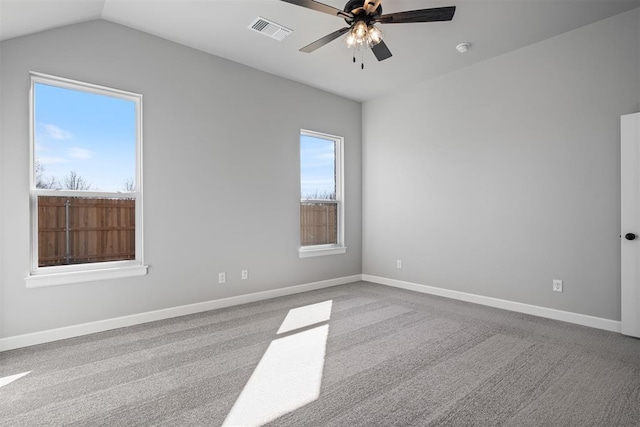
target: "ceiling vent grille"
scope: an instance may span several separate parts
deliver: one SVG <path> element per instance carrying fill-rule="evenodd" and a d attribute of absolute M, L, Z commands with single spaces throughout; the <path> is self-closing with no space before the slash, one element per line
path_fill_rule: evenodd
<path fill-rule="evenodd" d="M 255 31 L 279 41 L 281 41 L 294 31 L 266 19 L 258 17 L 250 24 L 248 28 Z"/>

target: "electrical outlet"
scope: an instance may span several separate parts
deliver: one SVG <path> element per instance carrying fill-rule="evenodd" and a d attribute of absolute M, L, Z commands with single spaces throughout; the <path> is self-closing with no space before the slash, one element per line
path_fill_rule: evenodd
<path fill-rule="evenodd" d="M 401 260 L 397 260 L 396 263 L 397 270 L 398 269 L 402 269 L 402 262 Z"/>
<path fill-rule="evenodd" d="M 241 279 L 243 280 L 247 280 L 248 278 L 248 270 L 245 269 L 241 271 Z"/>
<path fill-rule="evenodd" d="M 553 288 L 552 286 L 553 291 L 558 292 L 563 292 L 563 281 L 561 280 L 554 279 L 553 282 Z"/>
<path fill-rule="evenodd" d="M 226 282 L 226 273 L 224 272 L 219 272 L 218 277 L 219 284 L 227 283 Z"/>

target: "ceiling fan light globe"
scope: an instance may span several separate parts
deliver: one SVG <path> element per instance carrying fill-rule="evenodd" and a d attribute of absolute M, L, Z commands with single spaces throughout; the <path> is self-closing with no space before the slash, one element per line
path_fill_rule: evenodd
<path fill-rule="evenodd" d="M 357 39 L 363 39 L 366 37 L 367 33 L 367 28 L 366 24 L 362 21 L 358 21 L 354 26 L 352 32 Z"/>
<path fill-rule="evenodd" d="M 370 25 L 368 29 L 368 37 L 370 46 L 374 46 L 381 42 L 384 34 L 381 30 L 373 25 Z"/>
<path fill-rule="evenodd" d="M 345 40 L 345 43 L 348 48 L 354 48 L 357 43 L 355 36 L 354 37 L 353 33 L 349 33 Z"/>

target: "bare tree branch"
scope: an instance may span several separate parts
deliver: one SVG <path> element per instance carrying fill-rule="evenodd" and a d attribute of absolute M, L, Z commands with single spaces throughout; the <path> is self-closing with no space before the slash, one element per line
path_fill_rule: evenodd
<path fill-rule="evenodd" d="M 64 189 L 71 190 L 87 190 L 91 189 L 91 183 L 89 183 L 81 176 L 75 171 L 70 171 L 67 176 L 63 177 L 63 182 Z"/>
<path fill-rule="evenodd" d="M 133 178 L 128 178 L 123 184 L 123 190 L 126 192 L 135 192 L 136 190 L 136 186 Z"/>
<path fill-rule="evenodd" d="M 41 164 L 37 159 L 35 162 L 35 178 L 36 188 L 41 189 L 59 189 L 60 187 L 55 177 L 51 176 L 47 178 L 44 175 L 45 170 L 45 166 Z"/>

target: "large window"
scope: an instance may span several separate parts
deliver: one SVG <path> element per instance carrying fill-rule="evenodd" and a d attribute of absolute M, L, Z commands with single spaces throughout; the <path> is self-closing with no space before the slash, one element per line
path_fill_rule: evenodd
<path fill-rule="evenodd" d="M 27 282 L 28 286 L 44 286 L 145 274 L 146 270 L 142 258 L 142 180 L 141 95 L 45 75 L 31 73 L 31 212 L 32 234 L 31 269 Z"/>
<path fill-rule="evenodd" d="M 344 245 L 343 214 L 343 170 L 342 153 L 343 138 L 325 134 L 302 130 L 300 138 L 301 201 L 300 206 L 300 257 L 344 253 L 346 249 Z"/>

